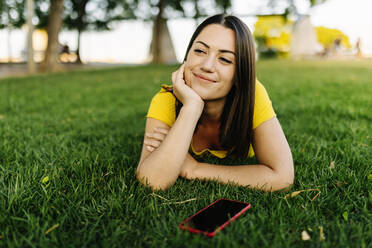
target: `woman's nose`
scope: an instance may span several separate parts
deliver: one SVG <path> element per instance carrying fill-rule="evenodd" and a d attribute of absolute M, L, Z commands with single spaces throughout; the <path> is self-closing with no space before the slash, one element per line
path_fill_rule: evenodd
<path fill-rule="evenodd" d="M 215 56 L 211 55 L 207 56 L 206 56 L 202 64 L 202 65 L 201 69 L 208 72 L 214 72 L 215 70 Z"/>

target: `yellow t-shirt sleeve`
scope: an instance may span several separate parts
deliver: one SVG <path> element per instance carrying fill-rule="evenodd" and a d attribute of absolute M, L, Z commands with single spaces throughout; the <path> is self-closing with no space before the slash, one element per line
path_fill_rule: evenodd
<path fill-rule="evenodd" d="M 268 95 L 266 90 L 262 84 L 257 80 L 256 82 L 255 97 L 254 113 L 253 120 L 253 129 L 257 128 L 259 125 L 268 120 L 276 116 L 276 115 L 272 106 L 272 103 Z"/>
<path fill-rule="evenodd" d="M 163 122 L 169 126 L 170 128 L 174 123 L 176 118 L 175 99 L 174 95 L 170 92 L 166 91 L 162 88 L 152 99 L 147 115 L 148 118 L 153 118 Z"/>

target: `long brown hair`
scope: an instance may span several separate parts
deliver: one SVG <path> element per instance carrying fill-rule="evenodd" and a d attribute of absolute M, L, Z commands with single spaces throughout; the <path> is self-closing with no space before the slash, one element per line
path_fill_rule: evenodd
<path fill-rule="evenodd" d="M 220 127 L 219 138 L 220 143 L 223 148 L 229 151 L 229 154 L 235 157 L 246 158 L 248 154 L 250 145 L 253 139 L 253 119 L 255 96 L 256 69 L 255 64 L 255 50 L 253 37 L 249 29 L 239 18 L 230 15 L 218 14 L 208 18 L 199 25 L 195 31 L 188 46 L 184 60 L 187 61 L 187 56 L 196 38 L 205 27 L 211 24 L 219 24 L 234 31 L 235 35 L 235 41 L 236 63 L 233 81 L 233 86 L 228 94 L 222 114 Z M 176 98 L 176 114 L 178 115 L 179 111 L 183 104 Z"/>

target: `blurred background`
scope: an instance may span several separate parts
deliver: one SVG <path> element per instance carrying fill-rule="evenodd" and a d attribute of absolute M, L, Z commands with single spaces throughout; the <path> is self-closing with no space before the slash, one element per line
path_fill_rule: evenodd
<path fill-rule="evenodd" d="M 366 0 L 198 0 L 0 0 L 0 74 L 4 75 L 17 65 L 24 66 L 19 68 L 30 72 L 41 71 L 58 71 L 65 65 L 113 65 L 154 63 L 159 64 L 170 64 L 182 62 L 187 45 L 196 26 L 208 16 L 222 12 L 238 16 L 247 24 L 255 37 L 258 59 L 272 58 L 357 60 L 372 58 L 372 14 L 372 1 Z"/>

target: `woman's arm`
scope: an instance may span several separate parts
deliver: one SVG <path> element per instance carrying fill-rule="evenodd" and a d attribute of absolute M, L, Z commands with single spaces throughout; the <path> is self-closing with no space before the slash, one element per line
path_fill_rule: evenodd
<path fill-rule="evenodd" d="M 176 121 L 159 147 L 152 152 L 147 151 L 145 142 L 143 145 L 140 162 L 137 168 L 137 177 L 143 184 L 147 184 L 154 189 L 165 189 L 174 184 L 180 173 L 181 167 L 186 157 L 194 130 L 198 120 L 192 112 L 194 110 L 183 107 L 180 112 Z M 146 133 L 152 133 L 155 127 L 159 127 L 159 121 L 148 117 L 146 125 Z"/>
<path fill-rule="evenodd" d="M 253 143 L 256 156 L 259 163 L 258 165 L 250 165 L 230 166 L 218 165 L 203 163 L 198 163 L 194 160 L 190 159 L 185 160 L 185 163 L 182 167 L 181 176 L 190 179 L 216 180 L 222 183 L 232 182 L 244 186 L 248 186 L 266 191 L 273 191 L 285 188 L 293 184 L 294 176 L 294 170 L 292 157 L 290 149 L 284 134 L 278 120 L 275 117 L 262 124 L 254 130 L 254 141 Z"/>
<path fill-rule="evenodd" d="M 182 101 L 183 105 L 175 122 L 171 128 L 170 128 L 160 121 L 150 118 L 147 119 L 146 128 L 146 133 L 153 133 L 156 127 L 162 127 L 170 130 L 169 131 L 157 148 L 152 151 L 146 150 L 146 146 L 149 145 L 144 142 L 140 161 L 137 168 L 137 177 L 143 184 L 147 184 L 154 189 L 165 189 L 173 184 L 179 175 L 187 154 L 194 131 L 203 109 L 204 103 L 200 97 L 190 88 L 186 85 L 183 79 L 183 65 L 179 70 L 173 73 L 172 77 L 174 93 Z"/>

